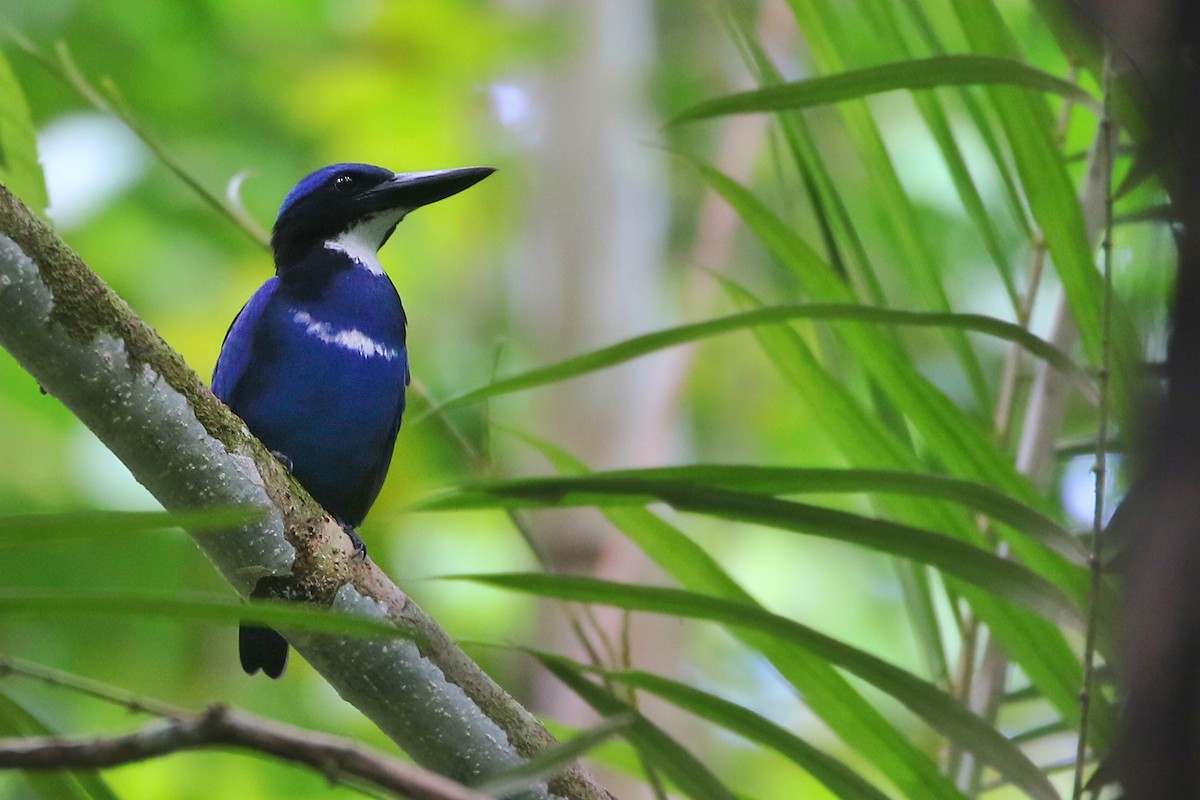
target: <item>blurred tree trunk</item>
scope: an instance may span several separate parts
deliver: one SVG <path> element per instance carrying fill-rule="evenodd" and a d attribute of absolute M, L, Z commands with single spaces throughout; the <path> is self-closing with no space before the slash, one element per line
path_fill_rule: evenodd
<path fill-rule="evenodd" d="M 1200 232 L 1200 34 L 1200 9 L 1194 0 L 1153 0 L 1137 3 L 1092 0 L 1081 4 L 1086 21 L 1109 46 L 1125 86 L 1140 104 L 1150 126 L 1139 150 L 1139 163 L 1152 161 L 1169 196 L 1178 227 L 1179 268 L 1168 349 L 1166 398 L 1141 447 L 1141 470 L 1110 528 L 1126 547 L 1124 569 L 1127 590 L 1124 676 L 1127 695 L 1125 729 L 1118 754 L 1121 780 L 1129 800 L 1154 800 L 1200 796 L 1200 594 L 1195 590 L 1200 573 Z"/>
<path fill-rule="evenodd" d="M 668 187 L 661 152 L 645 144 L 656 139 L 658 120 L 647 109 L 643 91 L 655 51 L 653 5 L 636 0 L 587 0 L 566 5 L 547 4 L 544 10 L 568 31 L 569 49 L 534 94 L 539 140 L 527 218 L 528 239 L 514 266 L 512 303 L 525 340 L 533 343 L 537 364 L 563 358 L 664 326 L 669 302 L 663 290 Z M 676 430 L 673 408 L 666 416 L 661 411 L 671 400 L 669 373 L 678 354 L 669 352 L 539 391 L 533 409 L 542 435 L 594 468 L 661 464 L 671 460 Z M 646 580 L 653 571 L 646 558 L 594 510 L 543 512 L 530 519 L 535 534 L 555 571 L 602 576 L 629 581 Z M 634 652 L 664 663 L 639 662 L 642 667 L 663 668 L 675 659 L 677 624 L 643 617 L 634 624 Z M 545 609 L 541 646 L 556 652 L 579 652 L 561 614 L 553 607 Z M 548 678 L 533 688 L 539 706 L 556 712 L 580 706 L 575 696 Z M 596 610 L 612 641 L 620 640 L 621 614 L 609 609 Z"/>

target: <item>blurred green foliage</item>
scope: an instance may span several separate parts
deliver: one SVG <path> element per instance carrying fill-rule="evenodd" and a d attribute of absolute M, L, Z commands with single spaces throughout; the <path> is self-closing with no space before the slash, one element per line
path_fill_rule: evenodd
<path fill-rule="evenodd" d="M 503 168 L 495 192 L 520 197 L 522 146 L 494 117 L 488 87 L 514 71 L 539 69 L 554 55 L 558 24 L 471 0 L 433 4 L 369 2 L 191 2 L 123 7 L 97 2 L 39 2 L 7 4 L 4 19 L 52 59 L 59 41 L 92 84 L 110 78 L 133 115 L 161 146 L 219 197 L 233 174 L 247 170 L 242 199 L 252 216 L 268 227 L 284 194 L 302 174 L 333 161 L 358 160 L 413 170 L 482 163 Z M 227 326 L 247 297 L 271 272 L 270 255 L 212 211 L 143 147 L 17 47 L 5 48 L 40 131 L 52 132 L 66 121 L 89 122 L 52 155 L 82 173 L 100 174 L 118 187 L 59 230 L 86 261 L 207 378 Z M 236 667 L 236 635 L 231 627 L 91 618 L 46 622 L 9 619 L 0 622 L 0 649 L 193 707 L 223 699 L 309 727 L 352 735 L 394 751 L 394 747 L 295 658 L 286 684 L 248 680 Z M 417 376 L 439 390 L 488 373 L 488 348 L 469 344 L 496 339 L 503 318 L 497 269 L 511 243 L 518 201 L 466 196 L 443 213 L 414 215 L 385 254 L 411 311 Z M 149 499 L 101 445 L 7 356 L 0 358 L 0 514 L 71 509 L 154 507 Z M 468 475 L 459 452 L 429 424 L 406 432 L 392 478 L 365 532 L 376 560 L 392 564 L 398 580 L 461 567 L 464 552 L 474 567 L 530 565 L 521 545 L 495 521 L 416 518 L 397 513 L 409 500 Z M 151 592 L 203 591 L 233 595 L 190 542 L 179 530 L 93 538 L 85 530 L 77 541 L 7 546 L 1 583 L 6 591 L 29 587 L 96 588 Z M 331 792 L 321 776 L 244 756 L 196 753 L 105 774 L 123 797 L 326 796 Z M 128 724 L 127 713 L 16 679 L 5 684 L 57 730 L 81 732 Z M 456 633 L 469 637 L 503 629 L 520 638 L 523 602 L 457 591 L 432 610 L 458 620 Z M 20 775 L 0 773 L 0 797 L 29 796 Z M 512 658 L 499 651 L 480 658 L 502 676 Z M 111 153 L 95 142 L 98 135 L 118 141 Z M 436 538 L 459 529 L 470 531 L 442 545 Z M 110 164 L 72 162 L 79 153 Z M 423 584 L 408 587 L 420 598 Z"/>
<path fill-rule="evenodd" d="M 407 219 L 382 254 L 408 308 L 414 376 L 439 401 L 539 364 L 544 343 L 522 338 L 520 261 L 529 257 L 534 172 L 548 148 L 537 105 L 539 84 L 563 69 L 589 36 L 586 18 L 564 4 L 461 0 L 427 3 L 374 0 L 196 0 L 131 5 L 68 0 L 17 0 L 2 11 L 7 22 L 51 58 L 60 42 L 93 85 L 111 79 L 126 107 L 162 148 L 219 197 L 231 176 L 247 170 L 241 197 L 251 217 L 268 227 L 283 194 L 306 172 L 334 161 L 367 161 L 403 171 L 489 163 L 501 171 L 479 188 Z M 990 443 L 996 464 L 1011 465 L 1020 431 L 992 434 L 992 406 L 1001 380 L 1006 343 L 984 337 L 966 338 L 984 385 L 971 387 L 972 368 L 941 331 L 876 332 L 799 322 L 785 339 L 741 332 L 701 342 L 668 422 L 691 462 L 923 469 L 986 483 L 1078 530 L 1085 525 L 1067 514 L 1080 488 L 1059 491 L 1067 462 L 1056 463 L 1051 491 L 1026 485 L 1012 472 L 972 473 L 927 435 L 946 414 L 897 410 L 861 352 L 877 336 L 884 361 L 928 380 L 956 412 L 951 423 Z M 871 269 L 889 307 L 931 311 L 930 288 L 944 292 L 951 310 L 1016 317 L 977 220 L 965 211 L 941 150 L 905 92 L 780 115 L 764 142 L 752 137 L 751 196 L 827 263 L 832 240 L 850 265 L 859 303 Z M 201 200 L 128 133 L 15 46 L 4 50 L 40 132 L 52 206 L 64 238 L 205 378 L 211 373 L 227 323 L 270 271 L 270 255 Z M 658 127 L 687 106 L 750 86 L 738 56 L 753 62 L 759 42 L 736 22 L 759 13 L 753 2 L 701 3 L 656 2 L 640 93 L 652 117 L 638 138 L 666 168 L 662 317 L 634 320 L 641 331 L 706 319 L 746 306 L 748 295 L 718 285 L 703 268 L 717 269 L 771 304 L 830 299 L 811 288 L 812 266 L 771 247 L 766 223 L 733 237 L 727 263 L 698 265 L 699 206 L 713 192 L 695 166 L 651 147 L 654 141 L 716 163 L 725 122 Z M 456 637 L 504 644 L 535 639 L 537 622 L 530 599 L 471 585 L 421 580 L 437 574 L 532 570 L 537 563 L 501 511 L 413 512 L 408 508 L 435 490 L 485 476 L 435 416 L 412 422 L 427 406 L 417 400 L 399 440 L 392 473 L 363 531 L 373 557 Z M 284 681 L 247 680 L 237 668 L 230 627 L 100 617 L 44 620 L 0 619 L 0 650 L 192 707 L 222 700 L 308 727 L 350 735 L 387 750 L 391 744 L 296 657 Z M 710 516 L 666 514 L 665 518 L 708 552 L 728 577 L 705 573 L 688 554 L 657 562 L 686 588 L 742 600 L 725 582 L 736 579 L 759 603 L 935 682 L 924 634 L 913 628 L 893 561 L 879 552 Z M 155 507 L 110 454 L 6 355 L 0 352 L 0 514 Z M 233 594 L 180 531 L 88 537 L 5 544 L 0 591 L 42 588 Z M 775 58 L 785 79 L 861 68 L 932 53 L 917 8 L 951 53 L 975 48 L 954 21 L 954 2 L 863 2 L 863 13 L 833 14 L 836 3 L 797 2 L 763 17 L 762 37 L 795 15 L 805 26 Z M 836 739 L 779 673 L 783 649 L 746 644 L 711 625 L 687 623 L 674 671 L 758 711 L 885 785 L 897 775 Z M 105 772 L 118 796 L 171 798 L 346 795 L 314 774 L 257 758 L 205 752 Z M 983 91 L 929 93 L 941 102 L 1019 291 L 1027 290 L 1032 237 L 1027 207 L 1004 196 L 1011 160 L 993 160 L 970 103 L 1000 139 L 1000 113 Z M 1163 346 L 1164 296 L 1174 252 L 1163 227 L 1150 223 L 1118 227 L 1115 264 L 1118 293 L 1153 359 Z M 721 733 L 685 739 L 730 786 L 751 796 L 822 796 L 823 789 L 784 758 Z M 126 712 L 13 677 L 0 684 L 56 731 L 84 732 L 129 726 Z M 849 446 L 851 421 L 830 419 L 831 396 L 795 381 L 803 348 L 819 353 L 814 363 L 903 448 L 893 461 Z M 994 4 L 1026 63 L 1063 78 L 1069 58 L 1054 26 L 1022 1 Z M 973 516 L 935 506 L 830 493 L 813 499 L 830 507 L 979 535 Z M 478 405 L 448 417 L 501 475 L 522 470 L 528 447 L 489 425 Z M 893 698 L 855 681 L 851 685 L 933 761 L 941 741 Z M 943 658 L 959 657 L 962 585 L 933 579 Z M 1077 188 L 1096 132 L 1094 114 L 1070 115 L 1058 149 Z M 523 698 L 531 692 L 528 659 L 501 647 L 471 651 L 491 674 Z M 521 395 L 492 400 L 487 414 L 541 437 L 551 424 Z M 639 511 L 608 509 L 609 517 L 645 548 L 657 524 Z M 1094 408 L 1075 395 L 1062 440 L 1094 436 Z M 1005 725 L 1025 728 L 1064 712 L 1043 702 L 1006 709 Z M 830 183 L 815 198 L 804 189 L 819 165 L 795 157 L 802 123 Z M 1028 328 L 1045 336 L 1058 280 L 1048 270 Z M 56 194 L 94 179 L 104 186 L 69 214 Z M 0 799 L 34 796 L 22 777 L 0 772 Z M 1161 201 L 1148 184 L 1122 200 L 1118 214 Z M 604 760 L 637 772 L 625 744 L 610 744 Z M 822 231 L 837 214 L 835 194 L 854 230 Z M 1041 764 L 1062 750 L 1053 741 L 1030 750 Z M 1023 554 L 1033 570 L 1050 575 L 1058 563 Z M 1050 643 L 1077 656 L 1073 632 Z M 1018 413 L 1031 377 L 1027 365 L 1018 383 Z M 885 36 L 888 14 L 899 18 L 900 39 Z M 1074 655 L 1051 665 L 1068 674 L 1079 667 Z M 1095 96 L 1096 78 L 1084 70 L 1078 83 Z M 1016 670 L 1013 689 L 1030 682 Z"/>

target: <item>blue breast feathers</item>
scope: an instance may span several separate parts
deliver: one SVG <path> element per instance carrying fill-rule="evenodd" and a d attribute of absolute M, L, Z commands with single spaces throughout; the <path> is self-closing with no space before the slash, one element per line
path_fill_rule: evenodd
<path fill-rule="evenodd" d="M 294 474 L 311 495 L 342 522 L 358 527 L 382 486 L 404 409 L 408 374 L 404 311 L 389 278 L 351 268 L 332 270 L 315 283 L 310 276 L 271 278 L 250 300 L 229 329 L 213 379 L 213 392 L 231 407 L 267 447 L 290 460 Z"/>

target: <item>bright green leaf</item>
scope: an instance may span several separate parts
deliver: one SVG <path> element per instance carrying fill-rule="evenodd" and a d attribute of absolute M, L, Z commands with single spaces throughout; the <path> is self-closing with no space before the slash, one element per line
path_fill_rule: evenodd
<path fill-rule="evenodd" d="M 614 366 L 663 349 L 726 333 L 804 319 L 866 323 L 873 325 L 936 327 L 949 330 L 982 333 L 1019 344 L 1029 352 L 1079 380 L 1085 379 L 1068 356 L 1045 341 L 1014 324 L 983 315 L 942 312 L 919 312 L 873 307 L 850 303 L 812 303 L 761 308 L 642 335 L 588 353 L 503 379 L 456 396 L 440 404 L 429 413 L 446 411 L 498 396 L 541 386 Z"/>
<path fill-rule="evenodd" d="M 472 788 L 499 797 L 505 797 L 519 790 L 528 788 L 541 781 L 552 777 L 611 737 L 622 734 L 636 722 L 637 718 L 632 714 L 618 714 L 608 717 L 598 724 L 580 732 L 569 739 L 539 752 L 537 756 L 517 766 L 493 775 Z"/>
<path fill-rule="evenodd" d="M 0 591 L 0 616 L 11 618 L 79 617 L 96 615 L 206 622 L 214 624 L 237 624 L 243 622 L 318 633 L 351 636 L 375 636 L 407 638 L 409 634 L 381 620 L 292 603 L 269 601 L 242 602 L 232 598 L 208 596 L 164 595 L 114 591 L 68 591 L 21 589 Z"/>
<path fill-rule="evenodd" d="M 840 798 L 860 798 L 864 800 L 885 800 L 887 796 L 874 787 L 848 766 L 762 716 L 732 702 L 676 681 L 641 671 L 604 671 L 604 677 L 656 695 L 673 704 L 758 744 L 776 751 L 807 771 Z M 593 672 L 598 671 L 581 665 L 580 669 Z"/>
<path fill-rule="evenodd" d="M 748 629 L 731 631 L 748 646 L 761 653 L 803 697 L 805 704 L 831 728 L 845 743 L 872 764 L 909 797 L 922 799 L 963 800 L 963 796 L 923 751 L 915 746 L 841 675 L 825 661 L 802 649 L 762 631 Z M 606 507 L 602 513 L 661 568 L 689 590 L 757 607 L 757 603 L 706 551 L 671 524 L 646 509 L 637 507 Z M 561 473 L 584 474 L 586 467 L 561 449 L 533 437 L 518 434 L 547 458 Z"/>
<path fill-rule="evenodd" d="M 952 537 L 907 525 L 858 515 L 847 512 L 765 496 L 704 486 L 665 482 L 654 483 L 643 481 L 611 481 L 607 487 L 615 493 L 638 496 L 663 502 L 680 511 L 706 514 L 714 517 L 768 526 L 805 534 L 819 536 L 906 558 L 935 567 L 948 575 L 985 589 L 995 596 L 1024 606 L 1055 622 L 1082 629 L 1085 620 L 1078 606 L 1059 588 L 1022 565 Z M 539 483 L 531 489 L 535 497 L 545 497 L 544 486 Z M 598 479 L 592 486 L 605 485 Z"/>
<path fill-rule="evenodd" d="M 36 213 L 43 214 L 48 204 L 48 198 L 43 175 L 38 159 L 35 133 L 28 105 L 14 74 L 4 55 L 0 51 L 0 181 Z"/>
<path fill-rule="evenodd" d="M 1003 84 L 1057 94 L 1098 111 L 1099 102 L 1077 85 L 1012 59 L 970 55 L 950 55 L 903 61 L 747 91 L 699 103 L 677 114 L 668 125 L 732 114 L 768 112 L 797 109 L 861 98 L 888 91 L 931 89 L 946 86 L 963 86 L 983 84 Z"/>
<path fill-rule="evenodd" d="M 625 735 L 633 743 L 654 768 L 659 769 L 683 792 L 696 800 L 736 800 L 736 796 L 701 762 L 662 730 L 637 713 L 635 709 L 602 688 L 585 679 L 569 660 L 552 654 L 534 653 L 543 665 L 597 711 L 606 716 L 622 715 L 632 717 L 633 721 Z"/>
<path fill-rule="evenodd" d="M 717 622 L 728 626 L 754 628 L 790 642 L 876 686 L 910 708 L 940 732 L 992 765 L 1033 797 L 1055 800 L 1059 797 L 1040 770 L 996 729 L 964 708 L 958 701 L 921 679 L 878 658 L 786 618 L 754 606 L 679 589 L 630 585 L 592 579 L 527 573 L 457 576 L 453 578 L 569 601 L 598 604 Z"/>
<path fill-rule="evenodd" d="M 1088 552 L 1083 543 L 1050 517 L 988 486 L 945 476 L 884 470 L 848 469 L 814 469 L 721 464 L 697 464 L 675 467 L 608 471 L 584 476 L 513 479 L 473 483 L 433 497 L 416 507 L 425 511 L 489 507 L 531 507 L 630 504 L 650 503 L 674 492 L 713 489 L 764 495 L 781 495 L 843 492 L 900 494 L 952 501 L 987 515 L 1043 543 L 1081 566 L 1087 564 Z"/>

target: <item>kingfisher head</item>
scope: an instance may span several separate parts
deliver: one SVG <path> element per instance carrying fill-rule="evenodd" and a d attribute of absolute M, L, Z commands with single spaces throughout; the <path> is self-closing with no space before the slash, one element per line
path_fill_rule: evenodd
<path fill-rule="evenodd" d="M 299 182 L 285 198 L 274 226 L 272 241 L 277 269 L 282 271 L 302 260 L 313 249 L 325 247 L 342 251 L 359 262 L 369 265 L 377 262 L 374 256 L 404 216 L 412 210 L 451 196 L 473 185 L 494 172 L 490 167 L 475 167 L 398 174 L 380 167 L 356 163 L 343 163 L 326 167 L 312 173 Z"/>

